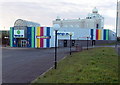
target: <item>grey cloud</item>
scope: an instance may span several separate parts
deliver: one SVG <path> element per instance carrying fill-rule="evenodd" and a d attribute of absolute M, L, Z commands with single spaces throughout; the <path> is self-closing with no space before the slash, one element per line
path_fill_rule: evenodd
<path fill-rule="evenodd" d="M 57 15 L 61 16 L 63 18 L 85 18 L 90 11 L 91 13 L 92 7 L 92 5 L 90 5 L 82 4 L 82 2 L 77 4 L 77 3 L 68 2 L 64 2 L 64 0 L 57 2 L 46 2 L 48 1 L 41 2 L 35 3 L 37 2 L 7 2 L 0 4 L 0 5 L 2 8 L 3 14 L 4 18 L 6 18 L 4 15 L 9 15 L 11 17 L 12 16 L 16 16 L 29 19 L 40 22 L 42 24 L 50 25 L 52 24 L 52 20 L 56 18 Z M 103 3 L 103 2 L 97 5 L 98 9 L 102 10 L 103 12 L 103 14 L 106 10 L 111 9 L 115 9 L 115 3 L 110 2 L 109 4 Z M 105 18 L 105 24 L 109 24 L 114 26 L 115 24 L 115 19 L 110 17 L 104 16 Z M 68 11 L 63 11 L 66 10 Z M 7 19 L 8 18 L 9 18 L 8 16 Z"/>

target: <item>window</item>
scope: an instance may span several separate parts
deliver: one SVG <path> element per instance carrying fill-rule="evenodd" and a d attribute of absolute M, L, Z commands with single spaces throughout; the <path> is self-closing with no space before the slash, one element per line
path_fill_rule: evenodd
<path fill-rule="evenodd" d="M 98 29 L 99 28 L 99 24 L 96 24 L 96 28 Z"/>

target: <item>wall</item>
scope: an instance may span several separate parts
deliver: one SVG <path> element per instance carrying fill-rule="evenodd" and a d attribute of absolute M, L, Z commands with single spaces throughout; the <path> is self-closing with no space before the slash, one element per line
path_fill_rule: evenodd
<path fill-rule="evenodd" d="M 115 43 L 117 41 L 113 40 L 96 40 L 95 43 L 95 45 L 99 45 L 106 44 Z M 75 46 L 82 46 L 87 47 L 87 40 L 75 40 Z M 59 42 L 58 46 L 60 47 L 64 47 L 64 40 L 59 40 Z M 88 42 L 88 46 L 92 46 L 92 40 L 89 40 Z M 67 40 L 67 47 L 71 46 L 70 45 L 70 40 Z"/>
<path fill-rule="evenodd" d="M 112 33 L 114 32 L 104 29 L 88 29 L 72 28 L 60 28 L 58 32 L 58 36 L 57 36 L 59 40 L 68 40 L 70 39 L 70 35 L 68 34 L 72 33 L 73 34 L 72 37 L 73 40 L 82 40 L 82 43 L 81 44 L 87 43 L 86 42 L 88 36 L 88 40 L 114 40 L 114 36 L 112 36 Z M 22 39 L 26 39 L 27 41 L 27 47 L 34 48 L 45 48 L 54 47 L 55 45 L 55 32 L 54 28 L 50 27 L 28 27 L 26 28 L 25 29 L 25 30 L 23 28 L 21 29 L 25 31 L 25 34 L 25 38 L 21 38 Z M 15 38 L 14 35 L 14 30 L 17 30 L 13 27 L 11 27 L 10 30 L 10 46 L 13 47 L 17 47 L 18 40 L 19 38 Z M 57 43 L 57 45 L 59 44 L 61 43 Z M 68 41 L 67 43 L 69 43 Z M 27 33 L 26 31 L 27 30 Z"/>
<path fill-rule="evenodd" d="M 34 48 L 47 48 L 51 47 L 51 39 L 49 38 L 51 38 L 50 34 L 51 36 L 51 31 L 50 27 L 29 27 L 25 28 L 25 29 L 21 27 L 21 29 L 16 29 L 13 27 L 11 27 L 10 30 L 10 46 L 13 47 L 18 47 L 19 40 L 26 40 L 27 42 L 27 47 Z M 14 36 L 15 32 L 15 30 L 20 30 L 24 31 L 24 37 L 20 37 L 20 36 L 21 35 L 17 34 L 18 37 L 16 37 Z"/>

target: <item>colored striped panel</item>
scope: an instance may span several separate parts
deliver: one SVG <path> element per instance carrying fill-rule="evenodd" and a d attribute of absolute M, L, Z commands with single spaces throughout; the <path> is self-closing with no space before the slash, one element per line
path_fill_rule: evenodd
<path fill-rule="evenodd" d="M 91 29 L 91 40 L 93 40 L 93 33 L 94 33 L 93 29 Z"/>
<path fill-rule="evenodd" d="M 98 33 L 99 33 L 97 28 L 96 31 L 96 40 L 98 40 Z"/>
<path fill-rule="evenodd" d="M 13 33 L 14 35 L 13 31 L 13 27 L 10 27 L 10 46 L 13 47 Z"/>
<path fill-rule="evenodd" d="M 103 40 L 104 33 L 102 28 L 101 33 L 101 40 Z"/>
<path fill-rule="evenodd" d="M 44 31 L 42 26 L 40 29 L 40 36 L 43 36 Z M 43 39 L 41 37 L 40 42 L 40 47 L 43 48 Z"/>
<path fill-rule="evenodd" d="M 49 49 L 50 45 L 50 39 L 46 39 L 46 47 L 48 47 Z M 46 32 L 47 36 L 50 36 L 50 27 L 47 27 L 47 32 L 46 30 L 47 34 Z"/>
<path fill-rule="evenodd" d="M 37 48 L 41 47 L 40 46 L 40 40 L 41 39 L 37 38 Z M 40 27 L 37 27 L 37 36 L 40 36 Z"/>
<path fill-rule="evenodd" d="M 101 40 L 101 31 L 102 30 L 98 29 L 98 40 Z"/>
<path fill-rule="evenodd" d="M 44 36 L 47 36 L 47 27 L 44 27 Z M 44 39 L 44 48 L 48 47 L 46 45 L 46 42 L 47 44 L 46 39 Z"/>
<path fill-rule="evenodd" d="M 27 34 L 28 42 L 27 47 L 31 47 L 31 27 L 27 27 Z"/>
<path fill-rule="evenodd" d="M 13 47 L 17 47 L 17 39 L 15 38 L 13 38 Z"/>
<path fill-rule="evenodd" d="M 36 39 L 37 33 L 37 27 L 35 27 L 35 48 L 37 48 L 37 37 Z"/>
<path fill-rule="evenodd" d="M 96 29 L 93 29 L 93 33 L 94 31 L 93 36 L 93 40 L 96 40 Z"/>
<path fill-rule="evenodd" d="M 31 39 L 31 47 L 34 48 L 35 46 L 35 38 L 34 40 L 35 36 L 35 28 L 33 26 L 31 29 L 31 36 L 32 34 Z"/>
<path fill-rule="evenodd" d="M 104 34 L 103 39 L 106 40 L 106 30 L 104 28 Z"/>
<path fill-rule="evenodd" d="M 106 40 L 109 40 L 109 30 L 106 30 Z"/>

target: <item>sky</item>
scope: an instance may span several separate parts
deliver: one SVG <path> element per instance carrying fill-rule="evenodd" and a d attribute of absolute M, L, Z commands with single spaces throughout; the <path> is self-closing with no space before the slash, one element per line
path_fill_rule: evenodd
<path fill-rule="evenodd" d="M 117 0 L 82 0 L 0 0 L 0 30 L 7 30 L 14 26 L 14 22 L 18 19 L 22 19 L 39 23 L 42 25 L 40 26 L 52 26 L 52 21 L 56 19 L 57 16 L 60 16 L 60 18 L 65 19 L 73 19 L 84 18 L 89 14 L 87 13 L 91 13 L 93 8 L 96 7 L 101 15 L 105 18 L 104 28 L 106 29 L 110 29 L 114 31 L 115 31 L 116 27 L 116 8 Z"/>

